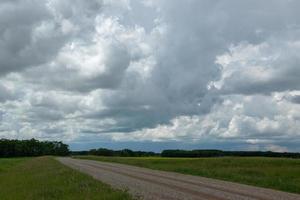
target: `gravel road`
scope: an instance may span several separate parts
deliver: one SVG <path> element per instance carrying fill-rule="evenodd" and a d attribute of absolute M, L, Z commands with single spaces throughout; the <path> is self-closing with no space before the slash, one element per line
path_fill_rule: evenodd
<path fill-rule="evenodd" d="M 116 188 L 128 190 L 128 192 L 132 194 L 139 199 L 150 200 L 157 200 L 161 199 L 166 200 L 238 200 L 300 200 L 300 195 L 293 194 L 255 187 L 200 177 L 169 172 L 165 172 L 126 165 L 88 160 L 83 160 L 67 158 L 57 158 L 60 162 L 74 169 L 90 175 L 103 182 L 111 185 Z"/>

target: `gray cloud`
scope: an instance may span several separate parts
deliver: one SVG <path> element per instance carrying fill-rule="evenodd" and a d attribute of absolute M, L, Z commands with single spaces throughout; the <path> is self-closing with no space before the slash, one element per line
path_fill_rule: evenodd
<path fill-rule="evenodd" d="M 60 29 L 61 29 L 59 22 L 55 21 L 54 17 L 47 7 L 44 1 L 27 0 L 25 1 L 13 1 L 1 2 L 0 17 L 1 18 L 0 23 L 0 61 L 1 65 L 0 70 L 1 75 L 14 71 L 22 70 L 28 67 L 36 66 L 44 63 L 52 59 L 63 44 L 66 39 Z"/>
<path fill-rule="evenodd" d="M 294 93 L 286 93 L 288 94 L 284 94 L 282 98 L 283 99 L 292 103 L 296 104 L 300 104 L 300 96 L 297 92 L 296 94 Z"/>
<path fill-rule="evenodd" d="M 3 102 L 8 100 L 12 100 L 14 99 L 14 95 L 12 91 L 11 91 L 7 88 L 4 86 L 0 84 L 0 102 Z"/>
<path fill-rule="evenodd" d="M 298 138 L 299 118 L 297 113 L 299 101 L 299 44 L 300 17 L 297 9 L 300 5 L 299 1 L 290 1 L 272 0 L 272 2 L 252 1 L 199 1 L 195 0 L 141 1 L 134 0 L 112 1 L 63 1 L 53 0 L 47 1 L 27 0 L 25 1 L 1 1 L 0 7 L 0 108 L 2 121 L 0 128 L 6 135 L 45 138 L 58 137 L 67 141 L 84 141 L 97 138 L 109 140 L 158 141 L 224 141 L 233 140 L 238 143 L 254 145 L 253 141 L 264 142 L 256 145 L 262 149 L 284 149 L 289 138 Z"/>
<path fill-rule="evenodd" d="M 231 48 L 230 52 L 219 57 L 218 62 L 222 67 L 222 76 L 220 80 L 215 82 L 214 85 L 215 86 L 225 93 L 238 93 L 251 95 L 252 94 L 269 94 L 273 92 L 282 92 L 288 90 L 299 90 L 300 83 L 298 78 L 300 74 L 299 65 L 300 62 L 299 57 L 296 53 L 299 49 L 299 43 L 289 38 L 281 38 L 281 42 L 279 43 L 273 40 L 269 41 L 268 40 L 263 43 L 258 45 L 242 44 Z M 294 32 L 298 33 L 298 29 Z"/>
<path fill-rule="evenodd" d="M 188 1 L 190 2 L 173 1 L 172 4 L 165 2 L 159 5 L 159 16 L 160 22 L 157 27 L 161 32 L 155 52 L 157 62 L 149 79 L 141 83 L 135 78 L 128 77 L 133 80 L 135 86 L 124 86 L 121 91 L 104 99 L 108 107 L 112 107 L 111 114 L 116 113 L 126 116 L 130 113 L 142 120 L 136 128 L 141 128 L 146 125 L 151 126 L 161 123 L 165 123 L 176 116 L 185 115 L 200 115 L 209 112 L 211 106 L 220 101 L 216 95 L 206 89 L 210 82 L 218 79 L 223 74 L 219 66 L 215 63 L 216 57 L 226 51 L 227 47 L 232 44 L 244 41 L 255 44 L 259 44 L 270 38 L 279 34 L 289 26 L 299 22 L 295 18 L 297 11 L 290 6 L 298 2 L 292 2 L 287 6 L 278 1 L 274 1 L 274 7 L 280 10 L 280 14 L 276 14 L 270 9 L 268 4 L 260 2 L 240 3 L 236 1 L 222 2 Z M 260 93 L 261 91 L 272 92 L 272 87 L 279 87 L 278 91 L 283 91 L 299 85 L 291 79 L 289 84 L 280 73 L 267 85 L 264 81 L 257 83 L 255 79 L 244 79 L 239 70 L 237 74 L 233 74 L 233 79 L 237 78 L 241 82 L 225 83 L 225 87 L 232 85 L 244 93 Z M 127 117 L 127 124 L 138 122 L 134 119 Z M 286 62 L 289 58 L 284 58 L 277 65 Z M 298 62 L 293 57 L 290 62 Z M 104 112 L 109 114 L 109 109 Z M 275 19 L 279 20 L 274 24 Z M 290 68 L 293 65 L 287 64 Z M 296 74 L 291 70 L 291 74 Z M 140 117 L 138 113 L 142 113 Z"/>
<path fill-rule="evenodd" d="M 292 102 L 298 104 L 300 104 L 300 95 L 294 95 L 296 96 L 292 96 L 291 101 Z"/>

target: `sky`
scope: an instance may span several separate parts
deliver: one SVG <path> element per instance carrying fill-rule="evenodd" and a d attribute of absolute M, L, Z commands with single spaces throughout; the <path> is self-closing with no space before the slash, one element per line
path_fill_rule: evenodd
<path fill-rule="evenodd" d="M 79 150 L 102 147 L 117 149 L 128 148 L 136 150 L 160 151 L 164 149 L 208 149 L 279 151 L 300 151 L 300 0 L 271 0 L 267 1 L 255 0 L 115 0 L 0 0 L 0 138 L 19 139 L 60 140 L 70 145 L 72 150 Z"/>

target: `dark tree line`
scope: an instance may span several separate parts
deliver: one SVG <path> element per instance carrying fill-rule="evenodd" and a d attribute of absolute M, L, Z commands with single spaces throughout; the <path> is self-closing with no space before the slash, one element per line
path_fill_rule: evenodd
<path fill-rule="evenodd" d="M 263 152 L 264 151 L 231 151 L 211 150 L 164 150 L 161 154 L 162 157 L 220 157 L 229 156 L 250 157 L 275 157 L 296 158 L 300 158 L 300 153 L 295 153 L 283 152 L 283 153 L 267 151 Z"/>
<path fill-rule="evenodd" d="M 98 148 L 100 149 L 92 149 L 88 151 L 78 151 L 72 152 L 72 155 L 89 155 L 106 156 L 111 156 L 128 157 L 142 157 L 147 156 L 145 157 L 151 156 L 155 156 L 160 155 L 153 152 L 137 151 L 133 151 L 129 149 L 117 150 L 113 150 L 102 148 Z"/>
<path fill-rule="evenodd" d="M 88 155 L 105 156 L 134 157 L 146 157 L 150 156 L 173 157 L 184 157 L 188 158 L 207 157 L 222 157 L 226 156 L 247 157 L 272 157 L 293 158 L 300 158 L 300 153 L 295 153 L 285 152 L 283 153 L 267 151 L 233 151 L 211 150 L 179 150 L 181 149 L 175 150 L 165 150 L 160 153 L 149 152 L 141 151 L 133 151 L 129 149 L 117 150 L 112 150 L 104 148 L 97 149 L 92 149 L 88 151 L 74 151 L 70 153 L 73 155 Z"/>
<path fill-rule="evenodd" d="M 28 140 L 15 140 L 1 139 L 0 142 L 0 157 L 30 157 L 34 156 L 53 155 L 64 156 L 69 155 L 69 150 L 68 145 L 65 144 L 61 142 L 53 141 L 39 141 L 34 139 Z"/>

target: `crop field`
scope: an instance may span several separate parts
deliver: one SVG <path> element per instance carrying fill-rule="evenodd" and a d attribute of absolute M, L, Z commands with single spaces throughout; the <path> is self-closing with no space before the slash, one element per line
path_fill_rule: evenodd
<path fill-rule="evenodd" d="M 125 192 L 113 189 L 109 186 L 98 181 L 89 176 L 71 169 L 61 164 L 52 157 L 40 157 L 38 158 L 24 158 L 0 159 L 0 194 L 1 200 L 49 200 L 64 199 L 68 200 L 77 199 L 94 199 L 117 200 L 128 200 L 132 198 Z"/>
<path fill-rule="evenodd" d="M 300 159 L 273 158 L 253 157 L 233 157 L 211 158 L 172 158 L 150 157 L 111 157 L 89 156 L 76 156 L 75 158 L 96 160 L 108 162 L 112 162 L 125 164 L 159 170 L 176 172 L 180 173 L 200 176 L 235 182 L 240 183 L 268 188 L 295 193 L 300 193 Z"/>

